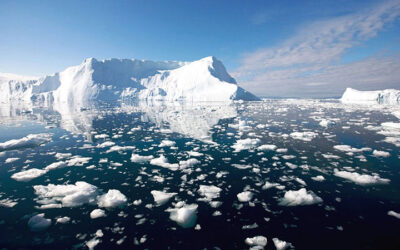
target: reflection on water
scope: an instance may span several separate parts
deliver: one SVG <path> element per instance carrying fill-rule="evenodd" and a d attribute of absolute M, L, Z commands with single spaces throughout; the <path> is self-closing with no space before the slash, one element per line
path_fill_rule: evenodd
<path fill-rule="evenodd" d="M 233 118 L 237 116 L 237 110 L 233 103 L 193 103 L 171 102 L 146 102 L 98 103 L 92 102 L 91 104 L 83 107 L 70 104 L 60 105 L 60 103 L 49 107 L 37 107 L 23 103 L 13 103 L 0 105 L 0 115 L 3 124 L 12 125 L 13 122 L 24 120 L 36 120 L 48 125 L 54 125 L 66 130 L 71 133 L 84 136 L 86 140 L 92 141 L 93 127 L 93 123 L 99 119 L 106 119 L 107 114 L 125 113 L 127 114 L 138 113 L 141 117 L 141 121 L 153 123 L 159 128 L 164 131 L 178 133 L 189 138 L 209 142 L 213 142 L 210 133 L 210 129 L 222 119 Z"/>
<path fill-rule="evenodd" d="M 18 103 L 0 106 L 0 231 L 0 246 L 12 248 L 83 248 L 95 246 L 100 249 L 120 248 L 161 249 L 245 249 L 251 247 L 273 249 L 275 243 L 302 249 L 355 249 L 359 248 L 386 249 L 398 247 L 400 200 L 399 152 L 400 130 L 397 107 L 344 105 L 332 100 L 266 100 L 262 102 L 225 103 L 92 103 L 86 106 L 58 105 L 43 107 Z"/>

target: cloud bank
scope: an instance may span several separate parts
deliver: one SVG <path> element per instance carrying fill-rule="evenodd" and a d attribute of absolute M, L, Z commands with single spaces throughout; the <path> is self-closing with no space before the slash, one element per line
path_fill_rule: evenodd
<path fill-rule="evenodd" d="M 364 42 L 377 36 L 379 32 L 399 18 L 400 14 L 400 1 L 387 1 L 366 9 L 347 15 L 313 22 L 301 26 L 293 37 L 285 41 L 281 45 L 271 48 L 262 48 L 258 50 L 244 55 L 238 68 L 232 73 L 239 81 L 244 88 L 263 96 L 281 96 L 324 97 L 340 96 L 346 87 L 351 87 L 363 90 L 369 90 L 387 88 L 398 88 L 400 76 L 400 60 L 399 54 L 380 52 L 357 61 L 343 63 L 343 58 L 350 49 L 362 46 Z"/>

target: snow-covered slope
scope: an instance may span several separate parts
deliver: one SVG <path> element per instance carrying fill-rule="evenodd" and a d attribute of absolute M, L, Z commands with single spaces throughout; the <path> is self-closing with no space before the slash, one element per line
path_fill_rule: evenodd
<path fill-rule="evenodd" d="M 347 88 L 344 93 L 341 99 L 342 103 L 368 103 L 391 104 L 400 104 L 400 90 L 391 89 L 372 91 L 359 91 L 351 88 Z"/>
<path fill-rule="evenodd" d="M 226 101 L 239 99 L 244 100 L 258 100 L 257 97 L 237 86 L 236 81 L 229 75 L 221 62 L 214 57 L 208 57 L 190 63 L 170 61 L 157 62 L 141 60 L 119 59 L 104 60 L 100 61 L 93 58 L 86 59 L 83 63 L 77 66 L 70 67 L 63 71 L 50 76 L 43 77 L 39 79 L 26 79 L 19 77 L 13 77 L 9 75 L 0 76 L 0 101 L 18 100 L 51 103 L 56 107 L 71 103 L 75 106 L 86 106 L 90 101 L 97 100 L 108 101 L 122 99 L 144 100 L 183 101 Z"/>

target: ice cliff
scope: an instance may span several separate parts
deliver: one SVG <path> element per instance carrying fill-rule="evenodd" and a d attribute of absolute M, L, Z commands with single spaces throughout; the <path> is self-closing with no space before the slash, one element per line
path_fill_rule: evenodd
<path fill-rule="evenodd" d="M 344 103 L 368 103 L 391 104 L 400 104 L 400 90 L 392 89 L 381 90 L 373 91 L 359 91 L 351 88 L 347 88 L 343 94 L 341 101 Z"/>
<path fill-rule="evenodd" d="M 236 82 L 227 72 L 222 62 L 213 57 L 207 57 L 197 61 L 189 62 L 164 61 L 159 62 L 131 59 L 120 59 L 98 60 L 91 58 L 87 59 L 80 65 L 70 67 L 59 73 L 37 79 L 7 74 L 0 74 L 0 102 L 6 103 L 10 101 L 29 101 L 47 103 L 57 105 L 72 104 L 80 106 L 84 106 L 93 100 L 111 101 L 124 99 L 141 100 L 184 101 L 196 102 L 203 101 L 258 100 L 256 96 L 239 87 Z"/>

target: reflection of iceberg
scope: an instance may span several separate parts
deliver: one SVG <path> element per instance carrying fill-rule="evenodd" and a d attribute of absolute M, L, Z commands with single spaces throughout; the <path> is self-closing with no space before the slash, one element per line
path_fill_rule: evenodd
<path fill-rule="evenodd" d="M 235 106 L 227 103 L 179 103 L 175 102 L 171 103 L 166 103 L 154 102 L 152 103 L 143 102 L 137 103 L 137 107 L 126 104 L 122 104 L 122 110 L 128 111 L 134 109 L 143 112 L 143 114 L 141 118 L 143 122 L 151 122 L 161 129 L 168 129 L 172 132 L 178 133 L 194 139 L 211 142 L 212 140 L 210 132 L 213 126 L 217 124 L 222 119 L 232 118 L 237 116 L 237 112 Z"/>
<path fill-rule="evenodd" d="M 30 104 L 26 103 L 22 103 L 5 105 L 0 105 L 0 115 L 2 123 L 13 123 L 25 120 L 34 120 L 48 124 L 58 126 L 74 134 L 82 134 L 87 141 L 92 141 L 92 135 L 97 131 L 93 126 L 94 122 L 102 117 L 102 119 L 107 119 L 108 114 L 123 113 L 131 114 L 134 113 L 141 113 L 141 122 L 148 122 L 153 123 L 163 131 L 169 131 L 179 133 L 187 137 L 208 142 L 212 142 L 210 131 L 221 119 L 236 117 L 237 113 L 234 105 L 226 102 L 218 103 L 179 103 L 175 102 L 169 103 L 154 102 L 150 103 L 144 102 L 131 104 L 123 103 L 119 106 L 120 103 L 116 102 L 113 107 L 109 102 L 106 109 L 95 103 L 90 104 L 84 108 L 79 105 L 74 105 L 66 103 L 56 103 L 49 108 L 36 108 Z"/>

